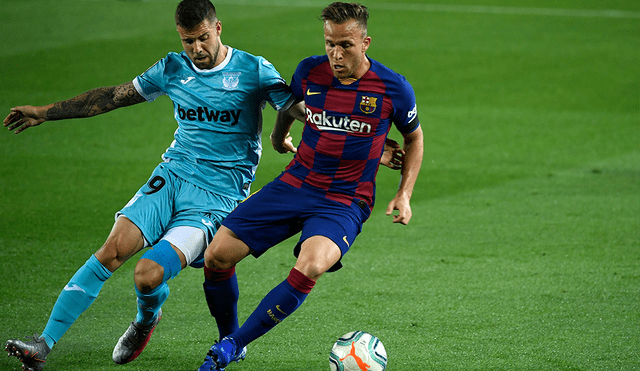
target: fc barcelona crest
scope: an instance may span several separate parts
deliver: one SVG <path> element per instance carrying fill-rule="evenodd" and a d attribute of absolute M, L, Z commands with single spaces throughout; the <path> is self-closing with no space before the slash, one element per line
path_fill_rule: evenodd
<path fill-rule="evenodd" d="M 374 113 L 377 107 L 377 99 L 379 98 L 374 97 L 362 96 L 362 100 L 360 103 L 360 110 L 366 114 L 369 114 Z"/>
<path fill-rule="evenodd" d="M 241 72 L 224 72 L 223 75 L 223 84 L 225 89 L 228 90 L 233 90 L 238 87 L 239 81 L 239 77 L 241 74 Z"/>

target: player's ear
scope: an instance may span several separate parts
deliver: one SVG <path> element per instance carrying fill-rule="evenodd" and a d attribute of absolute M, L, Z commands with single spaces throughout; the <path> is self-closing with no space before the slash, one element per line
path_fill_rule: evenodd
<path fill-rule="evenodd" d="M 366 53 L 371 43 L 371 38 L 370 36 L 366 36 L 363 41 L 363 53 Z"/>

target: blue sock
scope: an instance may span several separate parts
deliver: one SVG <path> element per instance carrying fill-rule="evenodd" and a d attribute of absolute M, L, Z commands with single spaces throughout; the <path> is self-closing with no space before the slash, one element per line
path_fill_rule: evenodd
<path fill-rule="evenodd" d="M 256 309 L 249 317 L 239 330 L 233 333 L 230 337 L 234 339 L 237 349 L 241 349 L 254 340 L 263 335 L 295 311 L 304 301 L 313 286 L 315 282 L 305 277 L 294 268 L 291 272 L 289 278 L 281 283 L 269 292 L 263 299 Z M 302 287 L 297 284 L 301 280 L 306 280 L 311 286 Z M 291 286 L 293 284 L 299 287 Z"/>
<path fill-rule="evenodd" d="M 217 271 L 211 270 L 205 267 L 205 281 L 203 284 L 205 295 L 211 315 L 215 318 L 219 333 L 219 338 L 221 339 L 237 330 L 239 326 L 237 312 L 237 304 L 239 297 L 239 290 L 234 267 L 227 271 Z"/>
<path fill-rule="evenodd" d="M 166 300 L 170 292 L 167 282 L 163 282 L 163 283 L 146 294 L 141 293 L 136 286 L 138 312 L 136 318 L 136 322 L 143 325 L 148 325 L 153 322 L 162 306 Z"/>
<path fill-rule="evenodd" d="M 83 266 L 79 268 L 60 294 L 53 308 L 47 324 L 42 334 L 49 347 L 52 348 L 81 314 L 90 306 L 98 295 L 106 280 L 113 274 L 102 265 L 93 254 Z"/>

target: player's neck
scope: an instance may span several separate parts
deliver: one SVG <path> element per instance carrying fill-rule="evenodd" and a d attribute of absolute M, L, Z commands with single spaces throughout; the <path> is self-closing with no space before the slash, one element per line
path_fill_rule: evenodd
<path fill-rule="evenodd" d="M 228 47 L 226 46 L 221 42 L 220 41 L 220 46 L 218 54 L 215 62 L 213 68 L 217 67 L 218 66 L 222 63 L 223 63 L 226 58 L 228 51 Z"/>
<path fill-rule="evenodd" d="M 359 79 L 367 73 L 371 67 L 371 62 L 367 56 L 365 54 L 363 61 L 363 62 L 357 72 L 357 77 L 355 78 Z"/>
<path fill-rule="evenodd" d="M 365 54 L 364 60 L 358 68 L 354 74 L 348 77 L 340 78 L 340 82 L 344 85 L 349 85 L 363 77 L 371 67 L 371 63 L 369 59 L 368 59 Z"/>

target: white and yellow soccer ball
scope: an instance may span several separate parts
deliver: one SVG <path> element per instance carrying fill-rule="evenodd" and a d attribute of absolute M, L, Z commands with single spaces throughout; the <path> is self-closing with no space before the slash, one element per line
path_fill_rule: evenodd
<path fill-rule="evenodd" d="M 381 341 L 376 337 L 369 333 L 361 331 L 354 331 L 346 334 L 339 338 L 333 346 L 330 355 L 330 365 L 331 371 L 385 371 L 388 360 L 386 351 Z"/>

